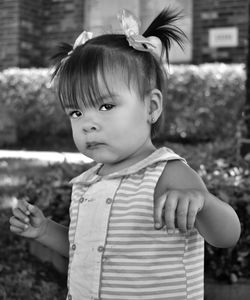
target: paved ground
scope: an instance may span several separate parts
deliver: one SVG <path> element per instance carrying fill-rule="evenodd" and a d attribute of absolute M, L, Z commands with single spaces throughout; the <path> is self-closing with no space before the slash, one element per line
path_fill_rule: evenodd
<path fill-rule="evenodd" d="M 77 163 L 81 162 L 86 163 L 88 163 L 92 161 L 91 159 L 79 153 L 59 152 L 36 151 L 27 151 L 17 150 L 19 151 L 11 150 L 0 150 L 0 159 L 4 159 L 9 158 L 17 159 L 40 160 L 46 163 L 56 163 L 60 162 Z"/>
<path fill-rule="evenodd" d="M 4 150 L 0 150 L 0 210 L 16 206 L 17 200 L 15 196 L 15 192 L 19 186 L 25 182 L 25 178 L 22 174 L 24 168 L 29 169 L 33 168 L 35 166 L 42 167 L 56 163 L 88 163 L 92 161 L 92 160 L 85 156 L 79 153 L 60 152 L 34 151 L 26 151 Z M 22 162 L 20 166 L 21 160 Z"/>

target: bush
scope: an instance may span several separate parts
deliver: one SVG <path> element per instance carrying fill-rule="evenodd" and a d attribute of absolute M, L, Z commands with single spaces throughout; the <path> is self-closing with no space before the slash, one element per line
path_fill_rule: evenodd
<path fill-rule="evenodd" d="M 164 133 L 160 138 L 177 141 L 203 141 L 214 140 L 217 138 L 230 138 L 235 135 L 241 116 L 245 99 L 245 73 L 243 65 L 208 64 L 204 64 L 199 66 L 191 65 L 175 66 L 171 66 L 171 72 L 168 82 L 168 90 L 166 110 L 166 114 L 167 118 Z"/>
<path fill-rule="evenodd" d="M 213 140 L 217 138 L 225 138 L 234 136 L 240 119 L 245 97 L 245 74 L 243 65 L 207 64 L 198 66 L 190 65 L 172 66 L 168 81 L 168 89 L 166 109 L 166 120 L 164 130 L 158 140 L 186 141 L 191 142 Z M 5 106 L 10 110 L 17 124 L 18 136 L 18 147 L 49 149 L 55 149 L 59 146 L 65 149 L 75 149 L 73 145 L 70 126 L 50 85 L 50 78 L 48 69 L 19 69 L 15 68 L 3 71 L 0 75 L 0 104 Z"/>
<path fill-rule="evenodd" d="M 49 149 L 52 148 L 53 143 L 57 144 L 58 141 L 65 145 L 72 144 L 71 131 L 69 123 L 59 103 L 56 99 L 56 96 L 51 87 L 50 78 L 48 69 L 22 69 L 14 68 L 3 71 L 0 75 L 0 87 L 1 91 L 0 98 L 1 107 L 4 106 L 10 111 L 16 123 L 18 140 L 17 146 L 21 147 Z"/>

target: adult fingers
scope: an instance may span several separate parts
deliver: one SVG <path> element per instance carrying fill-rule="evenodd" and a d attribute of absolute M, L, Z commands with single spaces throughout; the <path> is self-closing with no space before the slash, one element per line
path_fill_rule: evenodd
<path fill-rule="evenodd" d="M 170 192 L 168 192 L 165 204 L 165 222 L 167 230 L 175 230 L 175 217 L 178 200 L 178 193 L 177 193 L 174 191 Z"/>

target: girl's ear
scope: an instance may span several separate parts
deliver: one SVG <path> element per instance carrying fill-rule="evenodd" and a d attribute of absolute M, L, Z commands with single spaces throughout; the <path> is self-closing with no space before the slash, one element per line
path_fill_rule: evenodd
<path fill-rule="evenodd" d="M 150 93 L 149 96 L 148 101 L 148 120 L 150 124 L 156 123 L 162 112 L 163 106 L 163 97 L 161 91 L 157 89 L 153 89 Z"/>

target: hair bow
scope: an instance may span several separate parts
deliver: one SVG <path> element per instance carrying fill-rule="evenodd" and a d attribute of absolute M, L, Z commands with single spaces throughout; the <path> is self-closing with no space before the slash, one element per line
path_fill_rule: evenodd
<path fill-rule="evenodd" d="M 93 33 L 91 32 L 83 31 L 77 38 L 74 43 L 73 48 L 69 53 L 68 51 L 68 55 L 70 55 L 76 47 L 83 45 L 89 40 L 93 37 Z"/>
<path fill-rule="evenodd" d="M 150 52 L 157 56 L 159 58 L 161 57 L 162 45 L 161 41 L 159 38 L 152 36 L 147 38 L 139 34 L 139 29 L 141 25 L 141 23 L 138 18 L 129 11 L 125 9 L 123 9 L 117 16 L 120 23 L 123 31 L 127 39 L 130 46 L 137 50 Z"/>

